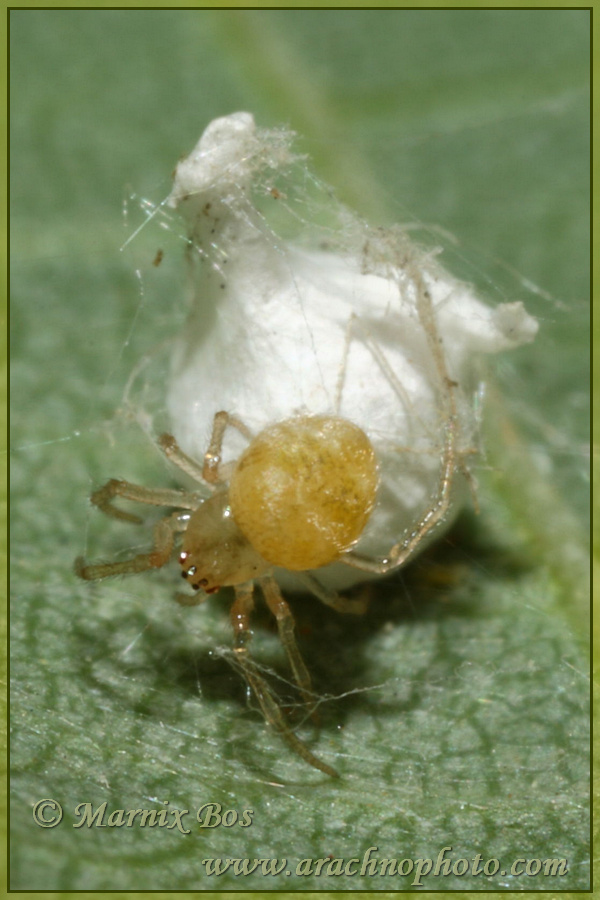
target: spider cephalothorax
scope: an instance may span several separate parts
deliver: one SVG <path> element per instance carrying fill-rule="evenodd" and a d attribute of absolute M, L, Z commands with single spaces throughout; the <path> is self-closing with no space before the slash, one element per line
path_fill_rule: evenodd
<path fill-rule="evenodd" d="M 256 551 L 241 531 L 232 515 L 228 492 L 220 491 L 205 501 L 191 514 L 183 538 L 179 561 L 182 568 L 182 575 L 194 590 L 202 589 L 207 593 L 214 593 L 222 587 L 253 580 L 268 570 L 271 566 Z"/>

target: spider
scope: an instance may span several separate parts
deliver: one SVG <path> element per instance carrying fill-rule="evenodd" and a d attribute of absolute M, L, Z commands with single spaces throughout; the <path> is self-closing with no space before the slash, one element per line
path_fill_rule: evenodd
<path fill-rule="evenodd" d="M 458 461 L 457 440 L 458 418 L 455 391 L 458 385 L 448 377 L 445 359 L 437 339 L 429 294 L 424 289 L 417 304 L 438 376 L 440 409 L 443 431 L 438 484 L 434 499 L 411 531 L 394 544 L 385 556 L 373 559 L 354 550 L 376 502 L 379 474 L 375 451 L 366 433 L 357 425 L 337 415 L 299 415 L 269 426 L 255 436 L 240 419 L 225 411 L 215 413 L 211 437 L 202 465 L 186 454 L 171 434 L 163 434 L 157 441 L 166 457 L 205 488 L 201 491 L 149 488 L 113 478 L 91 495 L 91 501 L 108 516 L 138 524 L 142 519 L 113 505 L 116 498 L 175 509 L 155 524 L 153 550 L 122 561 L 89 564 L 79 557 L 74 564 L 77 575 L 89 581 L 164 567 L 174 554 L 177 536 L 182 534 L 179 562 L 182 576 L 198 595 L 176 595 L 181 605 L 195 605 L 222 587 L 232 586 L 236 595 L 231 610 L 235 658 L 267 721 L 302 759 L 331 777 L 338 772 L 315 756 L 290 728 L 279 705 L 249 653 L 250 618 L 254 605 L 254 583 L 258 584 L 277 623 L 278 631 L 297 685 L 307 706 L 311 700 L 311 679 L 295 640 L 293 615 L 271 570 L 277 566 L 295 572 L 318 599 L 340 612 L 360 614 L 366 610 L 366 600 L 344 598 L 324 588 L 310 572 L 337 561 L 374 574 L 386 574 L 402 566 L 412 555 L 425 537 L 445 516 L 451 501 L 453 475 Z M 222 463 L 222 444 L 227 427 L 238 430 L 249 443 L 237 461 Z M 206 487 L 212 494 L 205 500 Z"/>

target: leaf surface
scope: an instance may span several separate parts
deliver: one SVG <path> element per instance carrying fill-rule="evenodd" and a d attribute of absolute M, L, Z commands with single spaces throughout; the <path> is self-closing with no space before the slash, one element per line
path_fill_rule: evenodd
<path fill-rule="evenodd" d="M 12 592 L 12 888 L 23 890 L 456 890 L 573 891 L 589 889 L 587 601 L 586 574 L 588 326 L 588 13 L 583 10 L 278 10 L 38 10 L 12 10 L 12 269 L 13 488 Z M 344 200 L 374 221 L 420 222 L 424 238 L 445 248 L 444 263 L 494 302 L 521 299 L 542 324 L 537 343 L 499 360 L 490 378 L 484 456 L 477 465 L 482 515 L 467 513 L 440 546 L 375 592 L 371 613 L 360 622 L 343 620 L 308 599 L 294 602 L 304 656 L 324 697 L 323 726 L 312 747 L 343 776 L 328 780 L 290 753 L 249 708 L 239 679 L 220 650 L 232 642 L 224 598 L 189 611 L 175 606 L 176 569 L 91 586 L 76 580 L 71 567 L 76 554 L 107 557 L 145 546 L 149 533 L 91 514 L 86 501 L 91 489 L 114 475 L 144 484 L 168 485 L 173 474 L 136 425 L 115 414 L 134 363 L 182 326 L 185 282 L 181 233 L 150 227 L 120 253 L 134 226 L 135 203 L 123 228 L 120 208 L 129 191 L 158 202 L 168 194 L 170 170 L 213 117 L 248 108 L 262 125 L 291 124 L 318 172 Z M 422 879 L 360 868 L 370 847 L 373 860 L 436 860 L 445 846 L 448 860 L 500 860 L 495 874 L 430 874 Z M 106 801 L 106 819 L 114 810 L 189 810 L 178 827 L 75 827 L 87 802 L 96 810 Z M 284 859 L 291 875 L 208 873 L 206 859 Z M 252 814 L 252 826 L 202 828 L 195 812 L 206 803 Z M 285 676 L 278 644 L 264 616 L 254 635 L 255 658 Z M 44 797 L 60 802 L 65 816 L 55 829 L 34 825 L 31 807 Z M 516 859 L 543 861 L 539 874 L 510 876 Z M 566 875 L 544 876 L 546 859 L 567 859 Z M 338 874 L 338 861 L 360 860 L 357 874 Z M 160 268 L 150 265 L 159 246 L 166 253 Z"/>

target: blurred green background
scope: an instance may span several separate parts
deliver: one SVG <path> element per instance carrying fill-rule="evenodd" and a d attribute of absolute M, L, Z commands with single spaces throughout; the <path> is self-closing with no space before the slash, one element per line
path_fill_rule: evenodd
<path fill-rule="evenodd" d="M 24 890 L 411 890 L 411 877 L 206 875 L 203 858 L 288 858 L 356 858 L 375 845 L 377 858 L 435 857 L 447 845 L 456 858 L 568 859 L 564 877 L 453 876 L 425 879 L 422 890 L 585 890 L 589 887 L 587 615 L 586 611 L 589 280 L 589 13 L 583 10 L 280 10 L 12 10 L 11 23 L 12 371 L 12 888 Z M 140 220 L 139 202 L 123 202 L 132 194 L 158 202 L 168 193 L 172 168 L 214 116 L 249 109 L 262 125 L 290 124 L 318 175 L 333 184 L 338 196 L 375 222 L 419 222 L 419 239 L 444 246 L 446 267 L 474 283 L 491 302 L 519 299 L 541 320 L 537 343 L 497 361 L 489 392 L 485 455 L 477 466 L 482 515 L 467 514 L 440 548 L 376 591 L 371 614 L 359 623 L 342 621 L 310 600 L 295 603 L 304 654 L 320 691 L 340 698 L 325 705 L 315 750 L 343 774 L 333 783 L 292 755 L 247 706 L 239 679 L 213 650 L 231 644 L 224 597 L 193 611 L 174 606 L 175 570 L 92 586 L 75 581 L 71 560 L 80 553 L 106 557 L 142 544 L 146 535 L 89 512 L 90 489 L 112 476 L 163 485 L 174 476 L 137 427 L 117 414 L 127 378 L 139 357 L 182 326 L 185 276 L 179 234 L 150 226 L 122 253 L 120 249 Z M 76 805 L 85 801 L 112 809 L 160 808 L 167 799 L 172 808 L 189 810 L 189 834 L 146 828 L 73 829 Z M 255 813 L 251 829 L 199 829 L 192 812 L 208 800 Z M 256 657 L 285 673 L 267 618 L 255 630 Z M 45 796 L 63 804 L 64 819 L 56 829 L 35 826 L 31 806 Z M 158 247 L 166 252 L 160 269 L 151 265 Z"/>

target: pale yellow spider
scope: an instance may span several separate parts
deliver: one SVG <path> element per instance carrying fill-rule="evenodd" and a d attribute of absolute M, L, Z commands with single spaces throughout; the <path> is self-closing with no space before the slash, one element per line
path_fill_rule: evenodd
<path fill-rule="evenodd" d="M 371 560 L 350 551 L 363 531 L 375 502 L 378 482 L 376 455 L 368 438 L 359 427 L 341 417 L 311 416 L 293 418 L 269 427 L 253 438 L 245 425 L 224 411 L 215 415 L 212 437 L 202 467 L 184 453 L 171 435 L 162 435 L 158 442 L 165 455 L 189 475 L 215 490 L 209 500 L 196 492 L 144 487 L 113 478 L 91 495 L 91 501 L 105 513 L 119 519 L 140 524 L 141 519 L 112 505 L 115 497 L 179 510 L 159 520 L 154 529 L 154 545 L 152 551 L 123 561 L 86 564 L 82 558 L 76 559 L 75 570 L 82 579 L 95 580 L 121 574 L 132 574 L 164 566 L 172 557 L 177 533 L 184 533 L 179 558 L 183 576 L 194 590 L 211 594 L 226 586 L 234 587 L 235 599 L 231 609 L 235 654 L 246 680 L 257 699 L 266 719 L 304 760 L 332 777 L 338 772 L 317 758 L 291 731 L 273 695 L 249 655 L 250 617 L 254 604 L 253 583 L 258 582 L 276 622 L 296 682 L 307 704 L 311 698 L 311 679 L 295 642 L 293 616 L 270 569 L 277 566 L 301 573 L 337 561 L 368 571 L 386 573 L 402 565 L 424 534 L 441 518 L 448 501 L 445 481 L 439 499 L 406 542 L 394 545 L 385 559 Z M 226 426 L 235 427 L 249 439 L 249 445 L 229 473 L 221 463 L 221 446 Z M 341 612 L 363 613 L 365 600 L 348 600 L 324 589 L 315 579 L 308 580 L 311 590 L 324 602 Z M 176 595 L 182 605 L 199 604 L 205 597 Z"/>
<path fill-rule="evenodd" d="M 231 611 L 236 659 L 268 722 L 307 763 L 333 777 L 339 773 L 316 757 L 290 729 L 277 702 L 248 652 L 254 583 L 258 583 L 277 622 L 279 634 L 296 681 L 305 702 L 311 701 L 311 680 L 295 641 L 293 616 L 271 571 L 275 566 L 299 573 L 304 583 L 322 601 L 340 612 L 360 614 L 365 611 L 365 600 L 344 598 L 326 590 L 309 572 L 337 561 L 374 574 L 387 574 L 403 565 L 430 531 L 441 521 L 449 508 L 457 453 L 456 383 L 448 377 L 445 360 L 436 337 L 429 296 L 425 291 L 419 309 L 440 381 L 439 397 L 442 432 L 439 479 L 435 497 L 411 530 L 382 557 L 374 560 L 354 551 L 375 504 L 379 477 L 375 452 L 366 434 L 355 424 L 338 416 L 299 416 L 268 426 L 255 437 L 239 419 L 223 411 L 215 415 L 211 439 L 202 466 L 183 452 L 170 434 L 161 435 L 158 442 L 165 455 L 196 481 L 208 486 L 213 495 L 206 499 L 203 492 L 148 488 L 113 478 L 91 495 L 91 501 L 109 516 L 139 524 L 141 519 L 112 505 L 115 497 L 178 510 L 157 521 L 152 551 L 123 561 L 87 564 L 81 557 L 74 563 L 77 575 L 91 581 L 119 574 L 131 574 L 164 566 L 172 557 L 178 532 L 183 534 L 179 559 L 183 576 L 195 591 L 204 590 L 204 596 L 176 596 L 182 605 L 194 605 L 223 586 L 233 586 L 236 595 Z M 221 463 L 223 437 L 228 426 L 237 429 L 250 443 L 235 463 Z"/>

